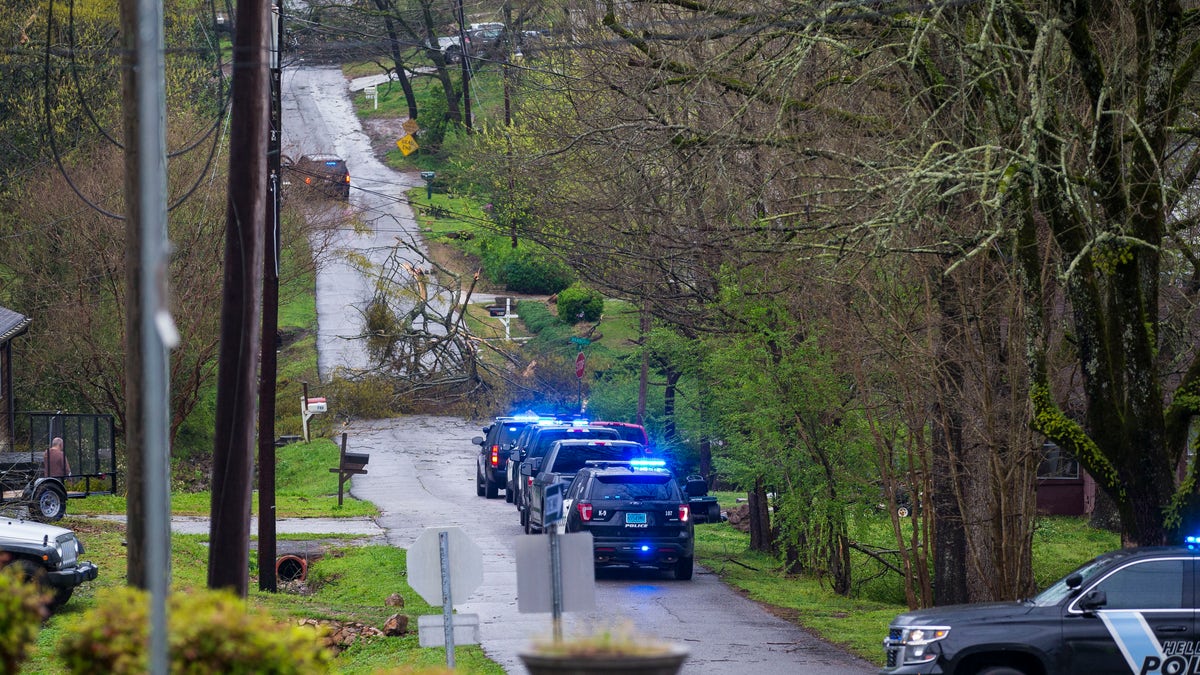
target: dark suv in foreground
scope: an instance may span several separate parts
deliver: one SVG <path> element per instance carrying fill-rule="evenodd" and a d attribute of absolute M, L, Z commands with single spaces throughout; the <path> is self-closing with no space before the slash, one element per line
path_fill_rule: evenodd
<path fill-rule="evenodd" d="M 1125 549 L 1100 555 L 1031 599 L 1015 602 L 949 606 L 903 613 L 893 620 L 884 643 L 885 665 L 882 674 L 935 673 L 950 675 L 1084 675 L 1126 674 L 1149 675 L 1200 673 L 1200 657 L 1196 619 L 1199 597 L 1197 551 L 1184 546 Z"/>
<path fill-rule="evenodd" d="M 594 563 L 597 568 L 616 567 L 672 570 L 677 580 L 689 580 L 693 577 L 694 533 L 688 501 L 670 472 L 663 468 L 662 460 L 644 459 L 627 462 L 589 462 L 576 475 L 564 496 L 566 532 L 590 532 L 593 536 Z"/>

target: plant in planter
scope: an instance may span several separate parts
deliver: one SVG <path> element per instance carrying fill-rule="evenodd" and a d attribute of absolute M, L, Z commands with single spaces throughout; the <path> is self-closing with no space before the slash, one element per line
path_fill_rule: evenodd
<path fill-rule="evenodd" d="M 621 673 L 627 675 L 674 675 L 679 672 L 688 654 L 686 649 L 681 646 L 638 635 L 630 622 L 592 634 L 555 641 L 538 641 L 519 656 L 532 675 L 599 675 L 611 673 Z"/>

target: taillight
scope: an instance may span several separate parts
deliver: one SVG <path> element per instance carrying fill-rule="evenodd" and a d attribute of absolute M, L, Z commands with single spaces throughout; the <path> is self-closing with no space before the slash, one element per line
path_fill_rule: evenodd
<path fill-rule="evenodd" d="M 576 505 L 577 510 L 581 519 L 586 522 L 592 520 L 593 510 L 593 505 L 589 502 L 578 502 Z"/>
<path fill-rule="evenodd" d="M 532 476 L 528 476 L 526 482 L 526 484 L 527 488 L 531 488 L 534 479 Z"/>
<path fill-rule="evenodd" d="M 349 174 L 346 174 L 344 178 L 344 182 L 348 184 L 350 183 L 350 178 Z"/>
<path fill-rule="evenodd" d="M 304 182 L 309 185 L 311 185 L 312 181 L 312 178 L 310 177 L 305 177 Z"/>
<path fill-rule="evenodd" d="M 497 467 L 499 462 L 499 446 L 494 444 L 491 448 L 490 462 L 493 467 Z"/>
<path fill-rule="evenodd" d="M 688 521 L 690 513 L 690 506 L 686 504 L 680 504 L 678 509 L 678 513 L 680 521 L 684 522 Z"/>

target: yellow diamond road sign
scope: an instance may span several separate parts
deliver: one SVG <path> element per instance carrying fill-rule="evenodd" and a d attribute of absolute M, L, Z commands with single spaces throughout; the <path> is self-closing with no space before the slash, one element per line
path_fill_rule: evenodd
<path fill-rule="evenodd" d="M 417 143 L 409 133 L 395 142 L 402 153 L 407 156 L 416 151 L 419 147 Z"/>

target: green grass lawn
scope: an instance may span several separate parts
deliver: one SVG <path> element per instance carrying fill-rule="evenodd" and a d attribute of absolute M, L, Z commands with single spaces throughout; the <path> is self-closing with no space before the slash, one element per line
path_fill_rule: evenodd
<path fill-rule="evenodd" d="M 749 550 L 749 537 L 726 523 L 697 525 L 696 530 L 696 560 L 715 572 L 726 583 L 745 592 L 748 597 L 773 608 L 773 612 L 806 628 L 830 642 L 841 646 L 875 663 L 882 663 L 883 653 L 880 645 L 892 617 L 906 610 L 899 579 L 894 576 L 877 578 L 864 583 L 848 597 L 837 595 L 822 579 L 785 574 L 777 557 Z M 1119 537 L 1113 533 L 1089 527 L 1083 518 L 1059 517 L 1041 517 L 1036 526 L 1033 545 L 1034 570 L 1038 588 L 1042 589 L 1096 555 L 1120 547 Z M 890 526 L 885 515 L 860 516 L 851 528 L 877 540 L 868 543 L 885 544 L 884 534 Z M 856 553 L 851 557 L 857 579 L 875 572 L 864 555 Z M 716 494 L 724 509 L 734 506 L 738 493 L 721 492 Z M 896 601 L 879 600 L 896 596 Z"/>

